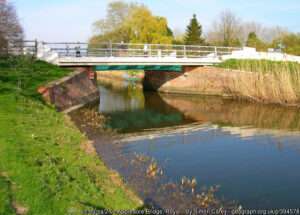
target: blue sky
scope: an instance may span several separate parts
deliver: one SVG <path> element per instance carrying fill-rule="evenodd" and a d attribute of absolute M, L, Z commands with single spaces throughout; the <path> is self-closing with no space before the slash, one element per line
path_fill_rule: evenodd
<path fill-rule="evenodd" d="M 168 18 L 169 24 L 173 29 L 179 29 L 183 31 L 188 23 L 193 13 L 197 14 L 198 19 L 204 27 L 204 31 L 208 29 L 211 24 L 216 17 L 222 10 L 229 9 L 233 11 L 242 21 L 254 21 L 259 22 L 268 26 L 273 26 L 277 25 L 285 27 L 292 31 L 300 32 L 300 0 L 134 0 L 137 2 L 143 3 L 149 7 L 155 15 L 164 16 Z M 40 40 L 49 41 L 87 41 L 92 34 L 92 22 L 105 16 L 106 7 L 110 0 L 37 0 L 7 0 L 15 4 L 21 21 L 25 29 L 26 36 L 29 40 L 36 38 Z"/>

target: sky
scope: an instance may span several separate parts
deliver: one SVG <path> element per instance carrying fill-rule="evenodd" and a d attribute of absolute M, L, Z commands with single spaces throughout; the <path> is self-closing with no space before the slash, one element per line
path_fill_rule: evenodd
<path fill-rule="evenodd" d="M 228 9 L 235 13 L 242 21 L 253 21 L 261 23 L 267 26 L 281 26 L 286 27 L 291 31 L 300 32 L 300 0 L 134 0 L 134 2 L 142 3 L 149 7 L 155 15 L 163 16 L 167 18 L 170 26 L 173 30 L 185 32 L 184 31 L 192 16 L 192 14 L 196 14 L 199 21 L 203 26 L 203 31 L 208 31 L 211 25 L 220 12 Z M 113 0 L 7 0 L 14 4 L 18 12 L 19 18 L 25 30 L 26 39 L 35 39 L 52 42 L 87 41 L 93 34 L 93 29 L 92 24 L 97 20 L 105 17 L 107 4 Z"/>

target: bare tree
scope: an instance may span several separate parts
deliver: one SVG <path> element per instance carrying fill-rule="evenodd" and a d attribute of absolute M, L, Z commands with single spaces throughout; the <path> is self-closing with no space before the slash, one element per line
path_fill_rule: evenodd
<path fill-rule="evenodd" d="M 98 43 L 102 41 L 104 42 L 111 41 L 119 42 L 121 41 L 125 42 L 129 42 L 129 37 L 128 35 L 129 33 L 125 27 L 124 29 L 124 23 L 133 9 L 139 6 L 137 3 L 129 3 L 119 0 L 115 0 L 117 1 L 113 1 L 108 4 L 106 17 L 95 22 L 93 26 L 94 28 L 95 36 L 93 36 L 90 40 L 90 44 L 94 44 Z"/>
<path fill-rule="evenodd" d="M 255 36 L 256 34 L 258 38 L 261 38 L 264 28 L 260 23 L 254 22 L 243 22 L 241 25 L 242 30 L 241 35 L 241 41 L 244 45 L 245 44 L 247 40 L 250 33 L 255 33 Z"/>
<path fill-rule="evenodd" d="M 273 27 L 265 27 L 263 30 L 261 37 L 263 40 L 270 43 L 271 42 L 275 39 L 279 38 L 285 35 L 290 33 L 288 29 L 283 27 L 277 26 Z"/>
<path fill-rule="evenodd" d="M 227 46 L 231 46 L 240 45 L 241 34 L 242 32 L 241 23 L 237 17 L 236 18 L 235 14 L 228 10 L 222 12 L 221 13 L 217 20 L 214 22 L 213 27 L 209 33 L 207 35 L 207 39 L 209 43 Z"/>
<path fill-rule="evenodd" d="M 121 28 L 122 24 L 123 24 L 125 19 L 129 16 L 130 12 L 135 8 L 139 6 L 137 3 L 127 3 L 123 1 L 112 1 L 108 6 L 107 10 L 107 14 L 105 18 L 99 20 L 94 23 L 94 29 L 95 33 L 100 34 L 105 34 L 110 33 L 116 30 L 117 29 Z"/>
<path fill-rule="evenodd" d="M 6 0 L 0 0 L 0 52 L 3 53 L 8 53 L 9 49 L 9 47 L 14 45 L 17 43 L 21 44 L 20 43 L 23 39 L 23 30 L 19 22 L 14 6 L 11 4 L 6 2 Z"/>
<path fill-rule="evenodd" d="M 273 40 L 283 36 L 284 35 L 288 33 L 288 30 L 282 27 L 277 26 L 275 27 L 271 27 L 265 26 L 259 23 L 255 22 L 246 22 L 242 23 L 242 40 L 240 40 L 244 43 L 246 41 L 249 34 L 249 33 L 254 32 L 263 42 L 267 43 L 271 43 Z"/>

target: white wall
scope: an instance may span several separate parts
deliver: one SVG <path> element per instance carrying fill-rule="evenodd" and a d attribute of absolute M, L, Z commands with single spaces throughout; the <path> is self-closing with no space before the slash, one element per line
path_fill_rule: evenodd
<path fill-rule="evenodd" d="M 296 56 L 283 53 L 271 52 L 257 52 L 255 48 L 245 47 L 242 50 L 238 51 L 233 51 L 231 55 L 226 55 L 222 56 L 222 60 L 235 59 L 253 59 L 260 60 L 264 59 L 264 60 L 283 61 L 289 61 L 296 62 L 300 63 L 300 56 Z"/>

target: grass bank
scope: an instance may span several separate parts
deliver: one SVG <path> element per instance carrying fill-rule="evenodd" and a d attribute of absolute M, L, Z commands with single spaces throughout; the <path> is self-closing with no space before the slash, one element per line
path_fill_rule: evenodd
<path fill-rule="evenodd" d="M 131 209 L 139 206 L 139 200 L 125 187 L 117 174 L 107 169 L 103 163 L 91 149 L 88 141 L 70 121 L 64 114 L 56 112 L 54 108 L 44 103 L 36 91 L 37 87 L 48 82 L 62 77 L 71 72 L 43 62 L 33 60 L 29 58 L 0 58 L 0 65 L 0 195 L 0 214 L 14 214 L 18 213 L 43 215 L 64 214 L 71 212 L 75 214 L 81 214 L 82 210 L 89 209 Z"/>
<path fill-rule="evenodd" d="M 232 80 L 233 82 L 229 90 L 231 94 L 238 96 L 236 97 L 248 98 L 256 101 L 268 103 L 274 103 L 288 105 L 300 105 L 300 64 L 289 62 L 279 62 L 263 60 L 228 60 L 217 66 L 230 70 L 238 70 L 242 72 L 248 72 L 250 75 L 238 75 Z"/>

